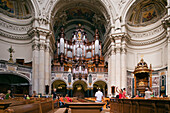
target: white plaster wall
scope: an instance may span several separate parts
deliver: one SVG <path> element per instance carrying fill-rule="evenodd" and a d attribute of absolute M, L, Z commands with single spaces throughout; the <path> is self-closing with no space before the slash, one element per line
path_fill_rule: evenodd
<path fill-rule="evenodd" d="M 158 70 L 166 67 L 167 65 L 167 43 L 165 42 L 163 43 L 156 46 L 154 46 L 147 48 L 141 48 L 141 49 L 134 46 L 132 48 L 132 46 L 127 48 L 127 70 L 132 71 L 134 71 L 135 67 L 140 60 L 142 55 L 144 60 L 148 65 L 149 68 L 151 63 L 154 70 Z"/>
<path fill-rule="evenodd" d="M 13 53 L 13 59 L 15 63 L 16 59 L 24 59 L 26 63 L 27 62 L 31 62 L 32 60 L 32 45 L 31 43 L 25 44 L 16 44 L 7 42 L 0 40 L 0 60 L 9 60 L 10 56 L 9 51 L 8 53 L 8 48 L 10 48 L 12 44 L 13 50 L 14 48 L 15 53 Z M 1 39 L 1 35 L 0 37 Z"/>

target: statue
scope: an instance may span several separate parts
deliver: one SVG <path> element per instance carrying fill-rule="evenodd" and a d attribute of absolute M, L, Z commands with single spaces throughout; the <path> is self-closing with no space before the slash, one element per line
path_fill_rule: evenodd
<path fill-rule="evenodd" d="M 12 58 L 12 53 L 14 53 L 15 52 L 13 48 L 12 49 L 12 45 L 8 50 L 8 51 L 10 54 L 10 59 L 7 61 L 10 63 L 14 63 L 13 59 Z"/>

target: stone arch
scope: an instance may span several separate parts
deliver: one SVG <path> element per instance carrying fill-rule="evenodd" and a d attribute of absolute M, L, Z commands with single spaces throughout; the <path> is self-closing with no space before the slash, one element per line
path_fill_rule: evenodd
<path fill-rule="evenodd" d="M 108 1 L 100 1 L 102 0 L 94 1 L 82 1 L 84 0 L 77 1 L 79 0 L 70 1 L 66 2 L 61 0 L 58 0 L 53 2 L 49 1 L 48 2 L 45 8 L 47 8 L 43 11 L 46 11 L 47 14 L 49 14 L 49 16 L 48 18 L 50 22 L 51 26 L 54 26 L 55 22 L 56 23 L 55 19 L 58 18 L 56 15 L 59 15 L 62 9 L 63 8 L 64 8 L 65 11 L 68 7 L 65 6 L 68 6 L 73 6 L 68 4 L 72 4 L 74 3 L 82 5 L 83 4 L 89 6 L 84 8 L 86 8 L 92 10 L 92 9 L 98 11 L 96 12 L 100 12 L 102 14 L 97 13 L 99 14 L 97 17 L 97 18 L 103 15 L 104 17 L 104 21 L 100 28 L 100 29 L 102 28 L 103 29 L 98 31 L 100 31 L 99 34 L 100 32 L 100 37 L 105 38 L 105 37 L 108 38 L 105 35 L 109 33 L 111 28 L 111 25 L 112 27 L 114 23 L 114 19 L 116 16 L 116 11 L 114 5 L 113 6 L 112 2 Z M 57 30 L 52 28 L 52 30 L 55 32 L 55 31 L 59 31 L 59 28 L 61 27 L 57 27 L 56 26 Z M 89 29 L 93 31 L 93 33 L 94 35 L 94 30 L 96 26 L 93 26 L 95 27 Z M 64 14 L 60 15 L 62 16 L 66 15 Z M 53 35 L 57 34 L 59 33 L 53 33 L 55 34 Z M 58 19 L 61 20 L 63 21 L 63 19 Z M 89 36 L 93 37 L 93 35 L 92 35 Z M 100 24 L 103 22 L 99 22 Z M 65 9 L 64 6 L 65 7 L 67 7 Z M 65 32 L 66 34 L 68 33 L 66 32 Z M 58 22 L 61 23 L 63 22 Z M 84 27 L 87 28 L 89 27 Z M 89 34 L 91 33 L 86 33 Z M 85 22 L 84 24 L 86 24 Z M 90 4 L 92 5 L 89 5 Z M 90 7 L 92 8 L 89 8 Z"/>
<path fill-rule="evenodd" d="M 98 0 L 107 11 L 111 18 L 110 19 L 111 22 L 115 16 L 116 18 L 116 12 L 115 8 L 111 2 L 110 1 L 106 1 Z M 47 5 L 46 6 L 46 10 L 47 12 L 51 12 L 51 14 L 52 14 L 55 8 L 55 6 L 62 0 L 57 0 L 54 2 L 48 1 Z M 54 15 L 51 15 L 50 17 L 50 21 L 52 17 L 53 18 Z M 95 2 L 94 0 L 93 2 Z"/>
<path fill-rule="evenodd" d="M 108 90 L 107 92 L 108 88 L 108 86 L 106 82 L 103 80 L 98 80 L 93 83 L 93 88 L 94 96 L 98 89 L 100 89 L 102 91 L 104 96 L 107 97 Z"/>
<path fill-rule="evenodd" d="M 29 84 L 32 84 L 32 78 L 31 77 L 29 78 L 29 77 L 23 74 L 20 73 L 15 73 L 15 72 L 7 72 L 7 71 L 6 72 L 0 72 L 0 75 L 2 75 L 2 74 L 12 74 L 12 75 L 18 76 L 23 78 L 26 79 L 29 82 Z M 31 75 L 30 76 L 31 76 Z"/>
<path fill-rule="evenodd" d="M 65 79 L 61 78 L 56 78 L 52 80 L 51 83 L 52 85 L 56 80 L 60 80 L 65 82 L 68 87 L 68 83 Z"/>
<path fill-rule="evenodd" d="M 30 0 L 33 6 L 34 10 L 34 15 L 36 19 L 38 17 L 40 13 L 40 9 L 38 3 L 38 1 L 36 0 Z"/>
<path fill-rule="evenodd" d="M 88 85 L 86 81 L 81 80 L 78 80 L 74 81 L 74 82 L 72 86 L 73 86 L 73 96 L 79 97 L 83 97 L 87 96 L 87 88 L 88 90 L 87 85 Z"/>
<path fill-rule="evenodd" d="M 11 90 L 12 92 L 12 94 L 29 94 L 31 93 L 30 91 L 31 87 L 32 83 L 31 85 L 31 80 L 27 77 L 21 74 L 9 72 L 1 72 L 0 75 L 0 92 L 5 93 L 6 93 L 7 90 Z M 17 95 L 12 95 L 15 96 Z"/>
<path fill-rule="evenodd" d="M 125 23 L 126 17 L 127 14 L 129 10 L 132 5 L 136 0 L 129 0 L 126 4 L 121 14 L 122 19 L 122 23 Z"/>
<path fill-rule="evenodd" d="M 52 85 L 52 89 L 56 88 L 57 95 L 58 94 L 62 94 L 63 96 L 66 95 L 67 91 L 67 84 L 64 80 L 58 79 L 54 81 L 53 81 Z"/>

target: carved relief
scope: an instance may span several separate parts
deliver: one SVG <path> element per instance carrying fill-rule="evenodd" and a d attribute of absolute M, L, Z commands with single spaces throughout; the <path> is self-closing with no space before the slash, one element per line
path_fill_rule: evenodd
<path fill-rule="evenodd" d="M 23 26 L 15 25 L 11 24 L 1 20 L 0 18 L 0 26 L 2 30 L 2 27 L 15 31 L 23 32 L 27 32 L 30 28 L 31 29 L 32 24 L 31 26 L 31 24 Z"/>

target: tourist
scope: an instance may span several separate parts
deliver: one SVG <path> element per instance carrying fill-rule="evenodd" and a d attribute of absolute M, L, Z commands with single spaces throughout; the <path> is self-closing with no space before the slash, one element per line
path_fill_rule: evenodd
<path fill-rule="evenodd" d="M 32 97 L 36 97 L 37 96 L 36 91 L 33 91 Z"/>
<path fill-rule="evenodd" d="M 98 90 L 95 94 L 96 100 L 96 102 L 102 102 L 103 96 L 103 94 L 99 88 Z"/>
<path fill-rule="evenodd" d="M 126 97 L 126 88 L 123 88 L 123 95 L 122 96 L 124 100 Z"/>
<path fill-rule="evenodd" d="M 116 92 L 119 93 L 119 99 L 122 99 L 123 97 L 123 90 L 121 89 L 119 90 L 117 86 L 116 88 Z"/>
<path fill-rule="evenodd" d="M 145 99 L 151 99 L 151 94 L 154 93 L 150 91 L 149 88 L 146 88 L 145 95 Z"/>
<path fill-rule="evenodd" d="M 100 87 L 96 93 L 95 92 L 96 101 L 94 102 L 102 102 L 103 98 L 103 92 L 102 94 Z M 99 110 L 102 111 L 104 109 L 102 108 Z"/>
<path fill-rule="evenodd" d="M 67 93 L 65 97 L 67 101 L 68 102 L 72 102 L 72 101 L 68 96 L 68 95 Z"/>
<path fill-rule="evenodd" d="M 56 88 L 54 88 L 52 94 L 53 100 L 55 100 L 57 95 L 56 90 Z"/>
<path fill-rule="evenodd" d="M 26 98 L 26 99 L 30 100 L 30 98 L 28 94 Z"/>
<path fill-rule="evenodd" d="M 107 102 L 106 107 L 107 109 L 110 108 L 109 104 L 110 104 L 108 100 L 106 100 Z"/>
<path fill-rule="evenodd" d="M 6 95 L 5 98 L 6 99 L 12 98 L 11 97 L 11 90 L 8 90 Z"/>
<path fill-rule="evenodd" d="M 24 96 L 24 99 L 28 98 L 27 97 L 26 93 Z"/>
<path fill-rule="evenodd" d="M 64 107 L 64 101 L 62 93 L 59 99 L 59 105 L 60 109 L 62 107 Z"/>

